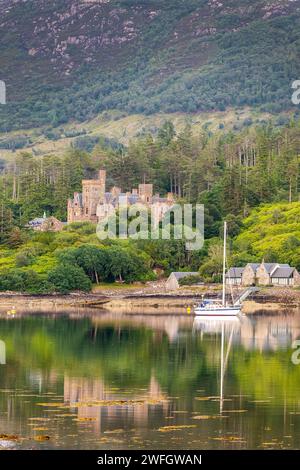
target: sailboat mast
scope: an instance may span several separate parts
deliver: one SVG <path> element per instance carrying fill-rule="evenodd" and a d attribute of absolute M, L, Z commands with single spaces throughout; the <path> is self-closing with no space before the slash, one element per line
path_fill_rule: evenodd
<path fill-rule="evenodd" d="M 224 344 L 225 328 L 224 321 L 222 324 L 221 347 L 221 361 L 220 376 L 221 374 L 220 381 L 220 413 L 221 415 L 223 411 L 224 393 Z"/>
<path fill-rule="evenodd" d="M 224 307 L 226 304 L 226 253 L 227 235 L 227 223 L 225 220 L 224 225 L 224 237 L 223 256 L 223 284 L 222 299 L 222 303 Z"/>

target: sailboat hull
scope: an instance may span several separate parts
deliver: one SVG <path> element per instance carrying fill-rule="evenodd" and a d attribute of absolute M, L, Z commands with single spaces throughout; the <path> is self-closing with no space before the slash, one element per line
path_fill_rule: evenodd
<path fill-rule="evenodd" d="M 224 231 L 223 254 L 223 275 L 222 298 L 222 302 L 214 300 L 204 299 L 199 305 L 195 306 L 194 312 L 196 316 L 211 317 L 230 317 L 237 316 L 241 311 L 241 306 L 237 301 L 235 305 L 233 300 L 232 305 L 227 305 L 226 302 L 226 252 L 227 230 L 227 223 L 228 222 L 224 221 Z"/>
<path fill-rule="evenodd" d="M 235 316 L 241 313 L 241 308 L 239 307 L 226 307 L 206 308 L 196 307 L 194 311 L 194 312 L 196 316 L 215 317 L 222 317 Z"/>

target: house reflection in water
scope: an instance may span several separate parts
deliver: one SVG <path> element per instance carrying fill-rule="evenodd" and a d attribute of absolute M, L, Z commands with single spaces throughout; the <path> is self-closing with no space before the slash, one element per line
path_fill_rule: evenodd
<path fill-rule="evenodd" d="M 122 422 L 124 426 L 147 428 L 149 424 L 149 408 L 156 407 L 156 411 L 160 417 L 167 416 L 170 410 L 170 406 L 166 396 L 162 392 L 160 387 L 154 376 L 152 375 L 148 388 L 132 393 L 128 393 L 124 398 L 124 391 L 120 395 L 117 389 L 108 390 L 102 379 L 77 378 L 66 376 L 64 378 L 64 403 L 74 404 L 74 412 L 77 412 L 79 420 L 90 419 L 94 421 L 94 431 L 100 433 L 108 429 L 116 423 Z M 98 403 L 102 401 L 108 402 L 107 405 Z M 122 400 L 125 404 L 115 403 Z M 124 402 L 128 400 L 128 405 Z"/>
<path fill-rule="evenodd" d="M 300 337 L 300 326 L 296 316 L 287 316 L 283 315 L 271 316 L 258 317 L 246 318 L 245 321 L 242 321 L 240 342 L 245 349 L 250 350 L 254 349 L 261 351 L 274 351 L 291 346 L 294 340 Z"/>
<path fill-rule="evenodd" d="M 170 342 L 174 342 L 185 332 L 189 332 L 193 325 L 193 316 L 165 315 L 161 316 L 157 315 L 133 315 L 135 316 L 125 315 L 120 316 L 112 314 L 105 314 L 100 316 L 95 316 L 91 319 L 94 326 L 95 336 L 97 333 L 97 329 L 113 324 L 115 329 L 121 329 L 125 327 L 135 328 L 144 327 L 151 329 L 157 337 L 161 337 L 166 334 Z"/>
<path fill-rule="evenodd" d="M 194 329 L 202 334 L 221 334 L 222 326 L 224 324 L 225 337 L 232 336 L 232 340 L 233 344 L 240 345 L 246 350 L 257 350 L 261 352 L 268 351 L 275 351 L 291 346 L 294 341 L 300 337 L 300 322 L 296 315 L 269 315 L 263 316 L 246 316 L 239 318 L 230 319 L 225 321 L 200 318 L 195 319 Z"/>
<path fill-rule="evenodd" d="M 300 337 L 300 318 L 296 313 L 289 315 L 269 312 L 267 315 L 246 315 L 236 318 L 232 321 L 228 318 L 225 322 L 225 335 L 229 336 L 233 334 L 233 343 L 242 346 L 247 350 L 272 351 L 291 345 L 293 341 Z M 164 335 L 168 337 L 170 343 L 174 342 L 189 332 L 192 327 L 204 334 L 221 334 L 222 326 L 222 319 L 213 319 L 197 318 L 195 319 L 191 316 L 170 316 L 137 315 L 133 316 L 127 315 L 120 317 L 111 314 L 93 317 L 92 320 L 95 330 L 113 323 L 115 328 L 123 328 L 127 326 L 133 328 L 137 328 L 142 326 L 151 329 L 158 338 Z"/>

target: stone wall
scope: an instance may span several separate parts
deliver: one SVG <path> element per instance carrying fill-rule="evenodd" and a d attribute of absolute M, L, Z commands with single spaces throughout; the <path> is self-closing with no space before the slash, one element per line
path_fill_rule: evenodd
<path fill-rule="evenodd" d="M 256 278 L 256 276 L 251 266 L 247 265 L 244 270 L 243 272 L 242 279 L 242 284 L 245 286 L 250 286 L 254 284 L 255 284 Z"/>
<path fill-rule="evenodd" d="M 179 288 L 179 284 L 174 274 L 171 274 L 167 281 L 166 282 L 166 290 L 177 290 Z"/>
<path fill-rule="evenodd" d="M 295 269 L 293 276 L 294 285 L 296 286 L 300 286 L 300 276 L 299 272 Z"/>
<path fill-rule="evenodd" d="M 262 263 L 257 270 L 256 276 L 257 278 L 257 283 L 260 285 L 268 285 L 272 282 L 271 281 L 270 277 Z"/>

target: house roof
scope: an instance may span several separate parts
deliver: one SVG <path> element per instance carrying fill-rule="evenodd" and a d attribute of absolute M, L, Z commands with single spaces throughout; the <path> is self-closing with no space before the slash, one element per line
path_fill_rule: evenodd
<path fill-rule="evenodd" d="M 256 271 L 260 265 L 259 263 L 248 263 L 247 266 L 250 266 L 255 273 Z"/>
<path fill-rule="evenodd" d="M 175 202 L 171 201 L 168 201 L 168 199 L 164 197 L 160 197 L 158 194 L 157 196 L 153 196 L 152 201 L 154 203 L 170 203 L 170 205 Z"/>
<path fill-rule="evenodd" d="M 197 276 L 200 274 L 197 272 L 174 272 L 170 274 L 172 275 L 170 276 L 174 275 L 177 280 L 183 279 L 183 278 L 191 276 Z"/>
<path fill-rule="evenodd" d="M 60 221 L 60 220 L 53 216 L 51 216 L 44 218 L 35 218 L 27 223 L 29 224 L 27 225 L 32 226 L 40 226 L 44 224 L 46 222 L 55 222 L 64 223 Z"/>
<path fill-rule="evenodd" d="M 244 270 L 244 268 L 240 267 L 233 267 L 229 269 L 226 275 L 226 278 L 241 278 Z"/>
<path fill-rule="evenodd" d="M 264 263 L 263 264 L 271 278 L 289 278 L 294 274 L 295 269 L 288 264 Z M 241 278 L 243 274 L 245 268 L 237 267 L 231 267 L 226 274 L 226 278 Z M 256 263 L 250 263 L 246 266 L 251 266 L 255 273 L 260 264 Z"/>
<path fill-rule="evenodd" d="M 39 225 L 43 224 L 43 222 L 47 219 L 43 218 L 36 218 L 28 222 L 29 225 Z"/>
<path fill-rule="evenodd" d="M 281 266 L 274 270 L 274 271 L 271 276 L 273 278 L 291 278 L 296 268 L 284 266 L 281 265 Z"/>
<path fill-rule="evenodd" d="M 276 263 L 262 263 L 262 264 L 266 270 L 269 275 L 272 271 L 273 271 L 275 267 L 279 265 Z"/>
<path fill-rule="evenodd" d="M 139 199 L 139 196 L 135 194 L 131 194 L 128 198 L 129 203 L 133 205 L 137 203 Z"/>

